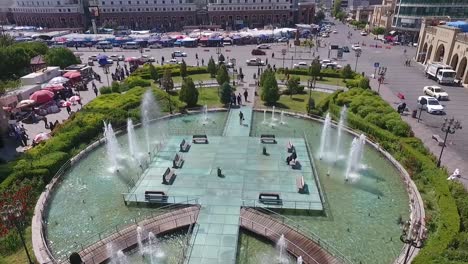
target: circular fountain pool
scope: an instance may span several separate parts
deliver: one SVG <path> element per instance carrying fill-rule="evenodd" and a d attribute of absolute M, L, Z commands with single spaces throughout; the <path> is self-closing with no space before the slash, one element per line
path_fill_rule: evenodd
<path fill-rule="evenodd" d="M 319 122 L 292 117 L 285 115 L 273 125 L 264 122 L 264 118 L 271 119 L 271 113 L 253 112 L 250 133 L 250 137 L 258 137 L 262 134 L 273 134 L 277 137 L 304 139 L 310 149 L 318 176 L 317 185 L 322 192 L 322 202 L 325 213 L 318 215 L 304 215 L 292 213 L 288 217 L 314 233 L 334 247 L 353 262 L 372 263 L 389 263 L 399 255 L 402 246 L 398 238 L 401 232 L 399 222 L 409 217 L 408 196 L 398 170 L 374 148 L 368 145 L 364 146 L 359 174 L 352 182 L 345 182 L 347 158 L 354 136 L 346 132 L 341 135 L 341 145 L 338 149 L 333 145 L 334 139 L 325 148 L 327 152 L 338 153 L 338 158 L 327 158 L 319 159 L 320 143 L 323 124 Z M 92 151 L 69 170 L 56 188 L 52 199 L 48 205 L 46 238 L 54 255 L 62 259 L 72 252 L 79 250 L 81 245 L 88 245 L 99 240 L 99 233 L 106 232 L 140 217 L 153 209 L 141 207 L 126 206 L 122 194 L 131 191 L 126 181 L 117 176 L 109 169 L 111 161 L 107 158 L 105 146 L 101 146 Z M 182 135 L 204 134 L 221 137 L 230 123 L 227 112 L 209 112 L 206 116 L 202 114 L 187 115 L 159 121 L 149 126 L 149 131 L 164 129 L 168 135 L 168 139 Z M 238 256 L 247 259 L 261 254 L 261 248 L 240 246 Z M 116 137 L 123 156 L 129 154 L 129 143 L 126 135 Z M 134 130 L 139 148 L 145 149 L 145 129 L 138 128 Z M 337 130 L 331 126 L 329 134 L 332 139 L 337 137 Z"/>

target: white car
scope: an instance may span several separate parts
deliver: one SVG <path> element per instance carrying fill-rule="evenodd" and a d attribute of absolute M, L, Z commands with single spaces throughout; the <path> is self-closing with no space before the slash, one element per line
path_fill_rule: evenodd
<path fill-rule="evenodd" d="M 361 46 L 358 44 L 354 44 L 350 47 L 352 47 L 352 50 L 358 51 L 356 50 L 361 50 Z"/>
<path fill-rule="evenodd" d="M 337 30 L 333 30 L 332 32 L 333 34 L 337 34 L 339 32 Z"/>
<path fill-rule="evenodd" d="M 289 39 L 285 37 L 281 37 L 283 38 L 280 38 L 276 41 L 281 42 L 288 42 Z"/>
<path fill-rule="evenodd" d="M 176 59 L 171 59 L 167 62 L 170 64 L 181 64 L 182 62 L 183 61 L 179 61 Z"/>
<path fill-rule="evenodd" d="M 441 87 L 437 86 L 425 86 L 423 89 L 424 94 L 435 98 L 440 101 L 443 100 L 448 100 L 449 98 L 448 93 L 444 91 Z"/>
<path fill-rule="evenodd" d="M 150 49 L 161 49 L 163 46 L 161 44 L 157 43 L 153 43 L 148 46 Z"/>
<path fill-rule="evenodd" d="M 444 108 L 439 102 L 436 98 L 428 96 L 420 96 L 418 99 L 418 104 L 422 105 L 422 109 L 427 111 L 428 113 L 433 114 L 443 114 L 444 112 Z"/>
<path fill-rule="evenodd" d="M 325 69 L 327 68 L 334 69 L 340 69 L 343 67 L 335 62 L 331 62 L 329 63 L 325 63 L 320 66 Z"/>
<path fill-rule="evenodd" d="M 321 60 L 320 63 L 321 64 L 325 64 L 332 63 L 332 60 L 328 59 L 323 59 L 325 60 Z"/>
<path fill-rule="evenodd" d="M 297 69 L 308 69 L 309 67 L 308 63 L 306 62 L 298 62 L 298 63 L 293 65 L 294 68 Z"/>
<path fill-rule="evenodd" d="M 266 63 L 259 58 L 253 58 L 246 61 L 247 66 L 264 66 L 265 64 Z"/>
<path fill-rule="evenodd" d="M 367 32 L 363 31 L 361 31 L 360 34 L 362 36 L 366 36 L 369 34 Z"/>
<path fill-rule="evenodd" d="M 112 54 L 110 57 L 110 59 L 115 60 L 113 61 L 118 61 L 118 57 L 120 57 L 116 54 Z"/>
<path fill-rule="evenodd" d="M 179 51 L 175 51 L 172 53 L 174 57 L 187 57 L 187 53 Z"/>
<path fill-rule="evenodd" d="M 118 57 L 118 61 L 124 61 L 125 60 L 125 56 L 123 55 L 119 55 Z"/>
<path fill-rule="evenodd" d="M 88 57 L 88 60 L 97 61 L 97 59 L 98 55 L 92 55 Z"/>
<path fill-rule="evenodd" d="M 265 44 L 261 44 L 257 46 L 257 49 L 270 49 L 271 47 L 271 45 Z"/>
<path fill-rule="evenodd" d="M 142 55 L 140 59 L 140 61 L 145 62 L 155 62 L 155 58 L 154 57 L 150 57 L 147 55 Z"/>

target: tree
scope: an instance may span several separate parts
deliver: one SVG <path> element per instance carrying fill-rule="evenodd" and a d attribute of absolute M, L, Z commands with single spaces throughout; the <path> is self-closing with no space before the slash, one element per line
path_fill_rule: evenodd
<path fill-rule="evenodd" d="M 336 18 L 338 20 L 343 21 L 346 16 L 346 13 L 341 11 L 337 13 Z"/>
<path fill-rule="evenodd" d="M 168 92 L 174 88 L 174 84 L 173 82 L 171 69 L 167 68 L 165 71 L 161 81 L 161 87 L 167 92 Z"/>
<path fill-rule="evenodd" d="M 185 60 L 182 60 L 182 63 L 180 65 L 180 74 L 182 78 L 185 78 L 187 75 L 187 66 Z"/>
<path fill-rule="evenodd" d="M 212 57 L 211 57 L 208 62 L 207 69 L 207 70 L 210 74 L 212 78 L 214 78 L 216 74 L 217 68 L 216 70 L 216 65 Z"/>
<path fill-rule="evenodd" d="M 224 62 L 223 63 L 225 62 L 225 58 L 223 54 L 220 54 L 218 58 L 219 63 L 220 62 Z"/>
<path fill-rule="evenodd" d="M 221 85 L 225 83 L 230 81 L 229 75 L 226 67 L 223 63 L 219 68 L 216 77 L 217 81 L 219 85 Z"/>
<path fill-rule="evenodd" d="M 0 37 L 0 47 L 7 47 L 12 45 L 15 44 L 15 40 L 14 37 L 13 37 L 8 34 L 1 34 Z"/>
<path fill-rule="evenodd" d="M 231 94 L 232 96 L 233 89 L 229 83 L 227 82 L 225 82 L 225 83 L 221 85 L 220 100 L 221 103 L 225 105 L 229 104 L 231 99 Z"/>
<path fill-rule="evenodd" d="M 311 96 L 308 100 L 308 104 L 306 106 L 307 113 L 310 113 L 313 108 L 314 110 L 315 106 L 315 101 Z"/>
<path fill-rule="evenodd" d="M 342 0 L 336 0 L 333 5 L 332 14 L 336 19 L 337 17 L 337 15 L 341 12 L 341 8 Z"/>
<path fill-rule="evenodd" d="M 288 94 L 289 92 L 291 99 L 292 97 L 292 95 L 298 93 L 300 84 L 300 78 L 297 76 L 292 76 L 287 82 Z"/>
<path fill-rule="evenodd" d="M 381 27 L 377 27 L 373 29 L 372 32 L 374 35 L 383 35 L 385 32 L 385 28 Z"/>
<path fill-rule="evenodd" d="M 26 72 L 30 63 L 30 57 L 25 49 L 21 47 L 9 46 L 10 47 L 0 48 L 0 79 L 4 80 L 11 79 L 18 79 L 22 74 Z"/>
<path fill-rule="evenodd" d="M 315 87 L 316 80 L 320 75 L 321 69 L 321 65 L 319 60 L 318 59 L 314 59 L 309 69 L 309 75 L 311 76 L 312 80 L 313 87 Z"/>
<path fill-rule="evenodd" d="M 62 69 L 71 65 L 79 63 L 79 62 L 78 58 L 74 55 L 72 51 L 66 48 L 53 48 L 48 50 L 47 54 L 45 56 L 45 62 L 50 66 L 58 66 Z"/>
<path fill-rule="evenodd" d="M 276 79 L 275 73 L 271 70 L 265 70 L 261 77 L 262 83 L 262 90 L 261 99 L 268 105 L 272 105 L 276 103 L 279 99 L 280 97 L 278 85 Z"/>
<path fill-rule="evenodd" d="M 183 80 L 183 81 L 181 89 L 179 95 L 179 99 L 187 104 L 187 107 L 193 107 L 197 105 L 198 100 L 199 92 L 196 88 L 192 78 L 188 77 Z"/>
<path fill-rule="evenodd" d="M 44 55 L 48 52 L 49 48 L 48 47 L 45 43 L 41 42 L 20 42 L 22 43 L 17 43 L 13 46 L 17 47 L 21 47 L 25 49 L 30 57 L 32 58 L 39 55 Z"/>
<path fill-rule="evenodd" d="M 323 20 L 325 19 L 325 13 L 321 10 L 320 10 L 315 14 L 315 18 L 314 19 L 316 24 L 318 24 Z"/>
<path fill-rule="evenodd" d="M 157 82 L 159 78 L 158 73 L 155 66 L 151 63 L 150 65 L 149 63 L 149 71 L 151 79 L 155 81 L 153 82 Z"/>
<path fill-rule="evenodd" d="M 353 77 L 353 72 L 351 68 L 350 64 L 348 64 L 344 67 L 343 68 L 341 72 L 341 76 L 345 79 L 349 79 Z"/>

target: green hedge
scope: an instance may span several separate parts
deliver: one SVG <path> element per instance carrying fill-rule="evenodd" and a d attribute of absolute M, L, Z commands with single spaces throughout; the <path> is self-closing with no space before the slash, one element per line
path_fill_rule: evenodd
<path fill-rule="evenodd" d="M 159 76 L 162 77 L 166 69 L 171 69 L 172 76 L 180 76 L 180 69 L 179 65 L 168 64 L 161 66 L 157 66 L 155 67 Z M 143 65 L 145 66 L 139 68 L 130 75 L 134 77 L 139 77 L 145 80 L 150 80 L 151 78 L 150 72 L 149 69 L 149 65 Z M 207 68 L 208 67 L 196 67 L 188 66 L 187 69 L 187 75 L 201 74 L 208 73 Z"/>
<path fill-rule="evenodd" d="M 327 78 L 342 78 L 340 70 L 328 69 L 322 69 L 320 73 L 320 77 Z M 307 69 L 288 69 L 288 73 L 291 75 L 309 75 L 309 70 Z M 284 73 L 284 69 L 283 68 L 279 68 L 278 71 L 280 73 Z"/>
<path fill-rule="evenodd" d="M 425 246 L 420 252 L 413 262 L 417 264 L 436 263 L 458 263 L 452 261 L 468 261 L 468 243 L 461 242 L 465 234 L 460 232 L 460 214 L 462 219 L 462 232 L 468 223 L 468 201 L 468 196 L 463 187 L 452 188 L 452 194 L 450 191 L 446 171 L 436 167 L 435 159 L 425 147 L 419 139 L 412 137 L 412 132 L 406 129 L 399 115 L 395 114 L 395 110 L 373 92 L 360 89 L 352 89 L 347 92 L 337 92 L 327 98 L 329 110 L 334 118 L 338 117 L 341 105 L 347 104 L 350 110 L 347 117 L 348 125 L 354 128 L 364 132 L 374 140 L 378 141 L 382 147 L 391 153 L 406 169 L 416 184 L 424 201 L 426 216 L 426 226 L 429 232 L 429 237 Z M 382 122 L 382 120 L 374 120 L 375 117 L 367 118 L 374 113 L 386 118 L 390 118 L 391 122 Z M 390 125 L 399 129 L 389 128 Z M 325 107 L 327 103 L 322 103 Z"/>

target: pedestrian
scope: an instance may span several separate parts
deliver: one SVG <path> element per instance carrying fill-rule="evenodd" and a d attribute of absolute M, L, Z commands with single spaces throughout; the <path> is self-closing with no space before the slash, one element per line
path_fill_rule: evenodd
<path fill-rule="evenodd" d="M 274 58 L 274 53 L 272 51 L 272 58 Z"/>
<path fill-rule="evenodd" d="M 266 58 L 265 64 L 268 65 L 268 58 Z"/>
<path fill-rule="evenodd" d="M 165 60 L 163 55 L 161 58 L 161 65 L 164 65 L 164 60 Z"/>
<path fill-rule="evenodd" d="M 198 59 L 198 54 L 196 52 L 195 57 L 197 61 Z"/>
<path fill-rule="evenodd" d="M 78 44 L 75 44 L 75 49 L 78 50 Z"/>
<path fill-rule="evenodd" d="M 235 94 L 233 93 L 232 92 L 231 99 L 232 103 L 235 107 L 237 101 L 236 98 Z"/>
<path fill-rule="evenodd" d="M 240 107 L 242 104 L 242 98 L 240 92 L 237 97 L 237 103 Z"/>
<path fill-rule="evenodd" d="M 21 142 L 23 147 L 29 146 L 28 145 L 28 136 L 24 131 L 21 135 Z"/>
<path fill-rule="evenodd" d="M 53 124 L 50 120 L 49 124 L 49 128 L 52 132 L 54 128 L 55 128 L 54 123 Z"/>
<path fill-rule="evenodd" d="M 71 107 L 67 104 L 66 109 L 69 115 L 70 115 L 72 110 L 71 111 Z"/>
<path fill-rule="evenodd" d="M 248 95 L 248 91 L 246 89 L 243 94 L 244 96 L 244 101 L 247 102 Z"/>
<path fill-rule="evenodd" d="M 49 127 L 47 120 L 47 117 L 45 116 L 43 118 L 45 130 L 46 129 L 50 128 Z"/>
<path fill-rule="evenodd" d="M 411 67 L 411 59 L 409 59 L 408 62 L 408 67 Z"/>
<path fill-rule="evenodd" d="M 55 128 L 60 124 L 58 120 L 56 120 L 54 124 L 54 128 Z"/>
<path fill-rule="evenodd" d="M 243 124 L 244 116 L 242 112 L 243 111 L 240 111 L 239 116 L 240 120 L 239 118 L 240 124 L 241 126 Z"/>
<path fill-rule="evenodd" d="M 202 58 L 201 62 L 202 60 L 202 66 L 204 66 L 204 59 Z"/>
<path fill-rule="evenodd" d="M 98 89 L 95 87 L 93 87 L 93 91 L 94 91 L 96 98 L 98 95 Z"/>

